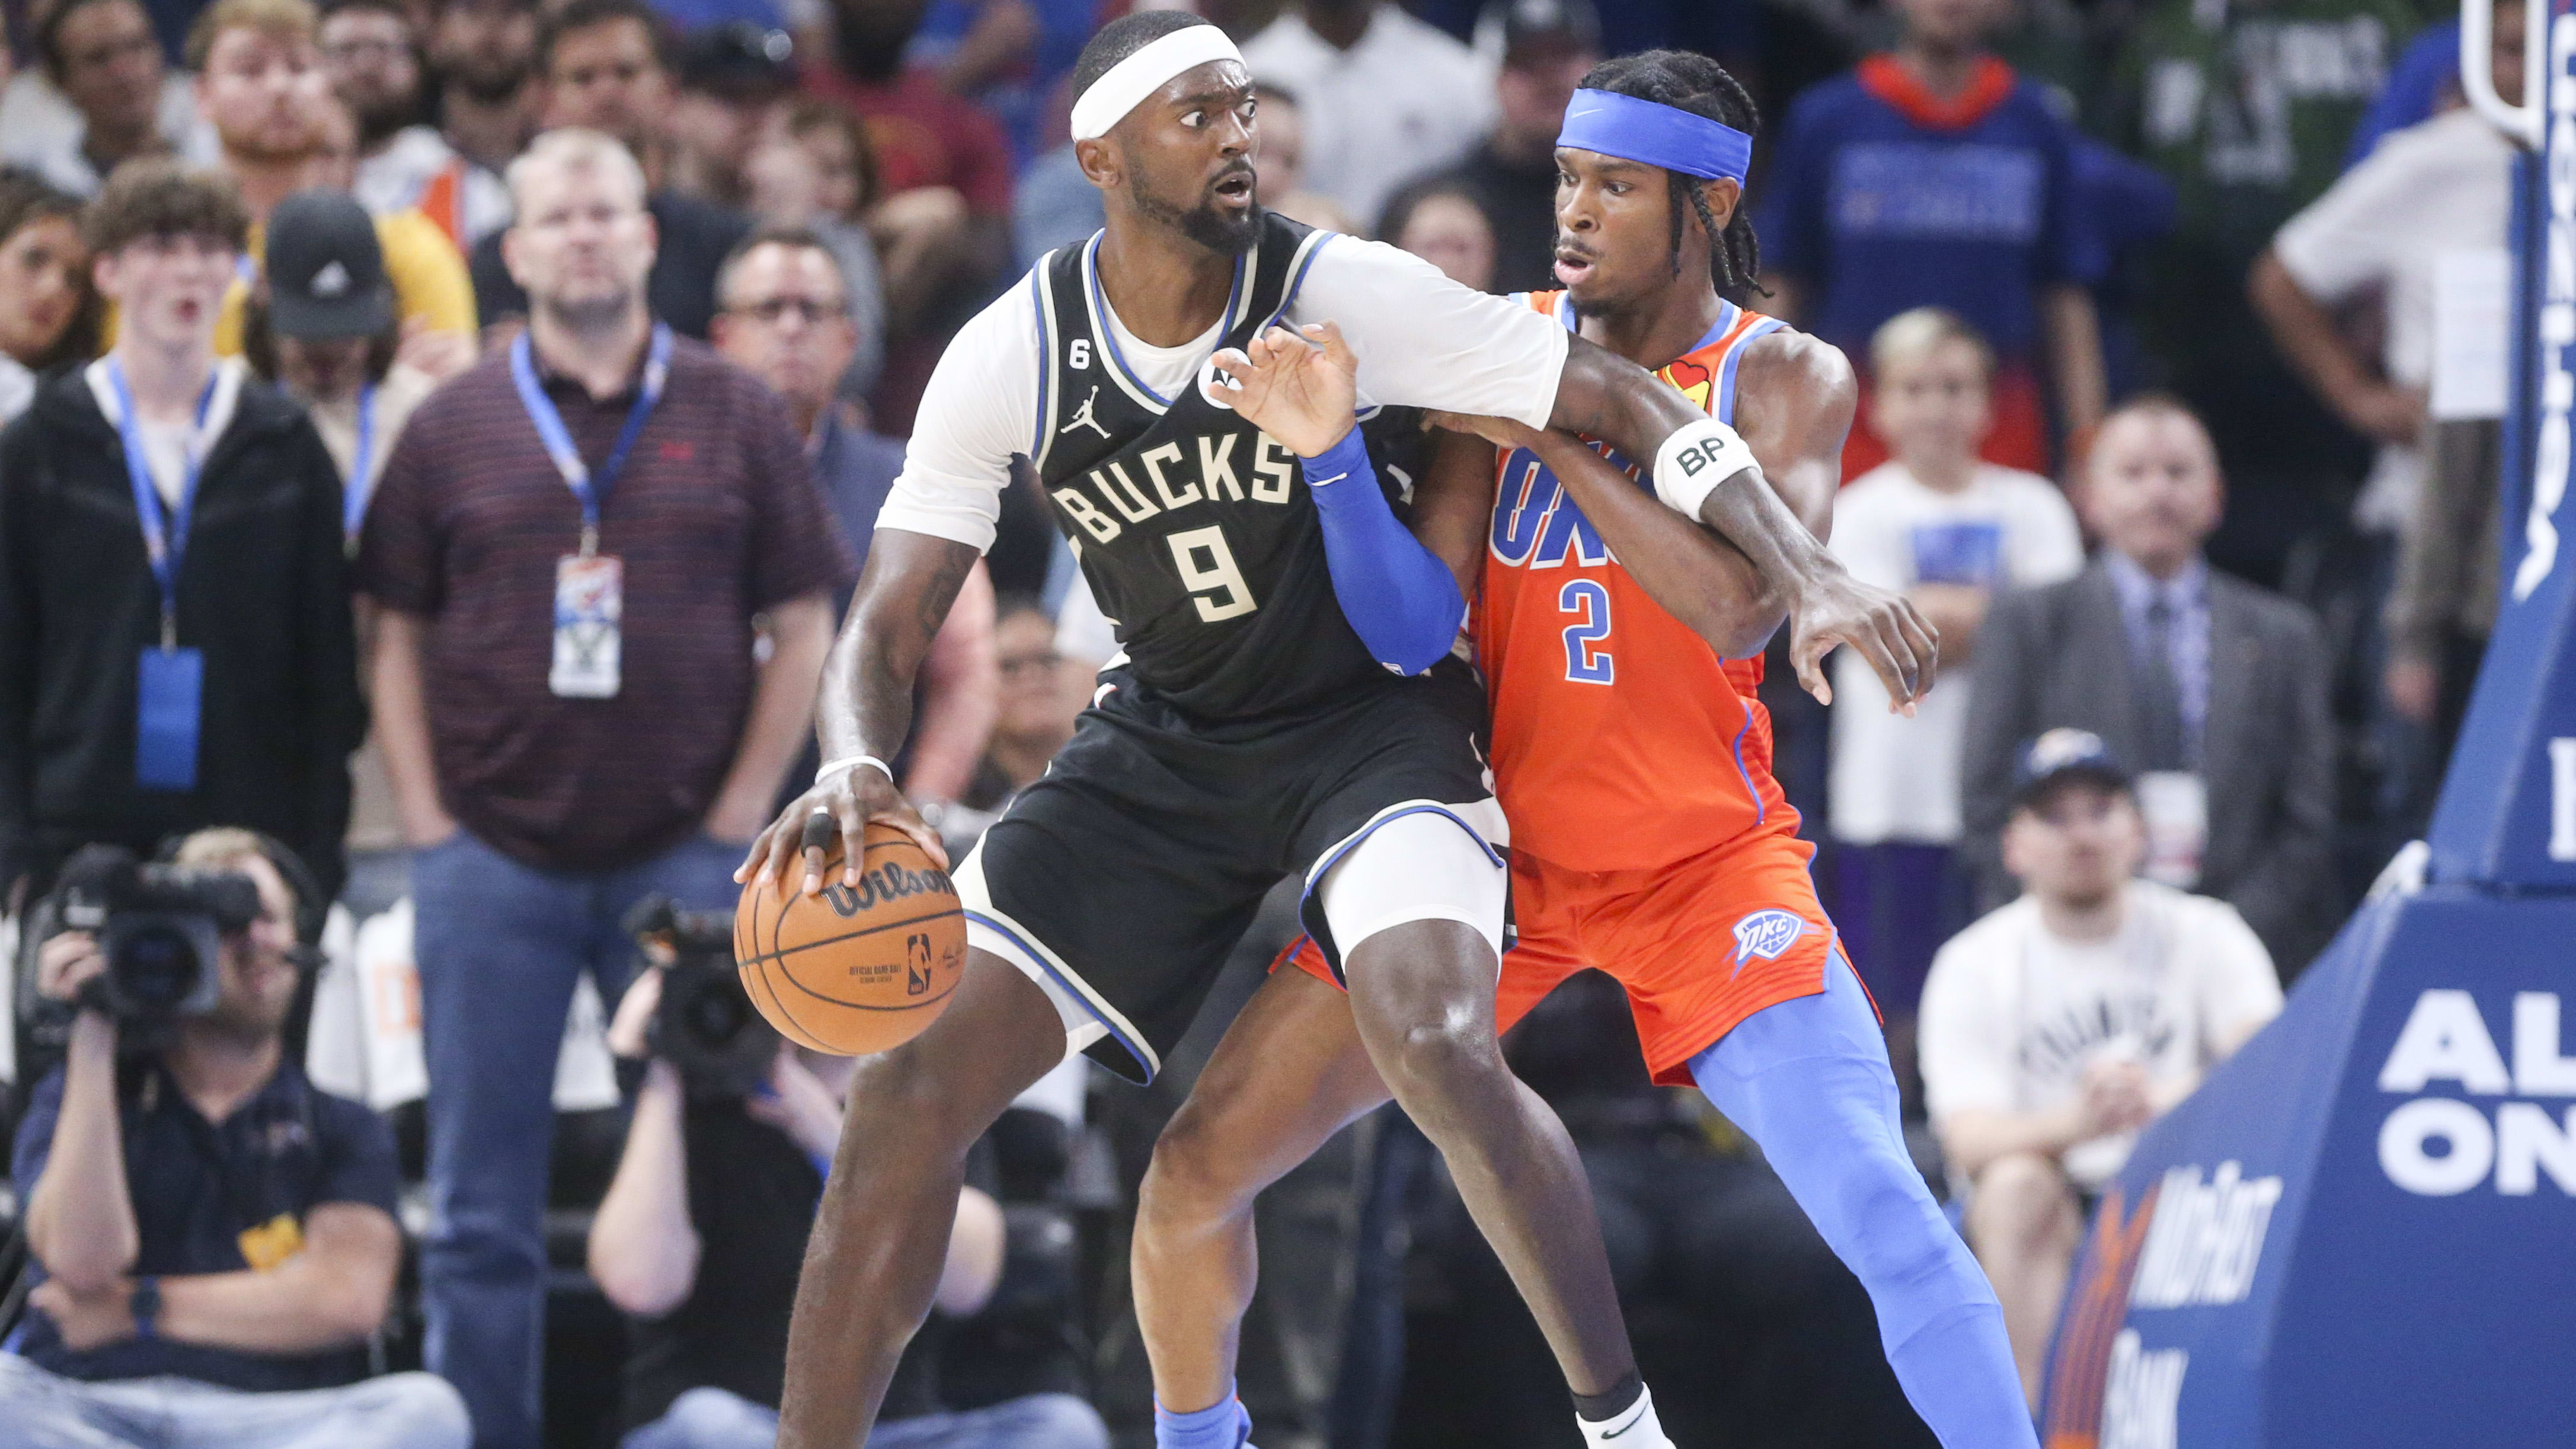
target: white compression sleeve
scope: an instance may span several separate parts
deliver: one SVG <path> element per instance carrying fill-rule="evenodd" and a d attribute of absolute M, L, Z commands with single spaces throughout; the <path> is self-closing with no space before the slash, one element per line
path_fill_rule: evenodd
<path fill-rule="evenodd" d="M 1483 844 L 1454 818 L 1427 810 L 1398 816 L 1378 827 L 1327 872 L 1320 886 L 1321 907 L 1346 968 L 1353 952 L 1368 937 L 1393 926 L 1419 920 L 1454 920 L 1474 928 L 1499 957 L 1508 877 Z"/>

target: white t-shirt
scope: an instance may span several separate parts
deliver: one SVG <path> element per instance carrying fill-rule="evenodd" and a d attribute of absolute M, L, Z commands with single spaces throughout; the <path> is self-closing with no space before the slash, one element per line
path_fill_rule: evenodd
<path fill-rule="evenodd" d="M 1967 487 L 1954 495 L 1927 488 L 1893 460 L 1862 476 L 1837 496 L 1829 550 L 1862 582 L 1899 591 L 1927 582 L 1980 582 L 1999 592 L 2050 584 L 2072 576 L 2083 567 L 2082 541 L 2072 511 L 2055 485 L 2038 475 L 1993 465 L 1978 466 Z M 1944 661 L 1933 689 L 1910 719 L 1890 712 L 1888 693 L 1863 658 L 1845 648 L 1835 659 L 1829 824 L 1835 839 L 1864 845 L 1889 840 L 1947 844 L 1961 835 L 1960 767 L 1974 666 Z"/>
<path fill-rule="evenodd" d="M 185 486 L 187 468 L 192 460 L 201 465 L 229 426 L 249 371 L 240 358 L 217 358 L 204 416 L 200 422 L 172 423 L 139 421 L 147 472 L 166 506 L 175 510 Z M 112 358 L 101 358 L 84 368 L 84 377 L 101 412 L 111 426 L 119 426 L 122 414 L 109 370 Z"/>
<path fill-rule="evenodd" d="M 1513 418 L 1541 428 L 1551 413 L 1568 343 L 1560 322 L 1501 297 L 1465 289 L 1417 257 L 1383 244 L 1332 235 L 1312 252 L 1305 280 L 1285 315 L 1289 326 L 1333 320 L 1357 356 L 1359 406 L 1402 405 Z M 1025 278 L 966 324 L 946 348 L 925 390 L 902 471 L 876 523 L 984 548 L 992 543 L 1013 455 L 1031 453 L 1038 421 L 1039 328 L 1031 280 Z M 1203 365 L 1217 348 L 1221 323 L 1177 348 L 1149 345 L 1133 335 L 1103 300 L 1104 312 L 1120 352 L 1143 385 L 1167 399 L 1198 383 Z"/>
<path fill-rule="evenodd" d="M 1374 228 L 1388 198 L 1404 181 L 1442 169 L 1468 154 L 1492 127 L 1498 111 L 1493 67 L 1448 34 L 1388 3 L 1377 6 L 1359 42 L 1346 52 L 1329 45 L 1295 12 L 1280 16 L 1242 46 L 1245 63 L 1256 80 L 1278 84 L 1296 97 L 1305 127 L 1302 172 L 1306 185 L 1340 203 L 1358 227 Z"/>
<path fill-rule="evenodd" d="M 2426 386 L 2433 366 L 2434 277 L 2445 254 L 2503 249 L 2510 198 L 2511 145 L 2492 125 L 2463 107 L 2389 135 L 2363 160 L 2281 228 L 2272 245 L 2283 266 L 2302 291 L 2331 306 L 2372 290 L 2385 291 L 2384 367 L 2389 379 L 2409 386 Z M 2426 467 L 2419 449 L 2384 445 L 2354 510 L 2356 524 L 2382 532 L 2402 526 Z"/>
<path fill-rule="evenodd" d="M 351 191 L 371 215 L 385 216 L 417 206 L 430 182 L 461 159 L 436 128 L 418 124 L 398 131 L 382 152 L 358 161 Z M 458 219 L 463 235 L 457 240 L 460 250 L 469 252 L 486 236 L 507 226 L 513 217 L 513 202 L 500 176 L 468 162 L 459 169 Z"/>
<path fill-rule="evenodd" d="M 2268 952 L 2231 905 L 2139 879 L 2129 883 L 2125 921 L 2112 940 L 2067 942 L 2045 928 L 2036 899 L 2026 896 L 1984 917 L 1944 945 L 1933 962 L 1918 1012 L 1918 1055 L 1928 1110 L 1934 1120 L 1965 1110 L 2024 1113 L 2056 1109 L 2076 1099 L 2085 1065 L 2099 1055 L 2133 1055 L 2159 1085 L 2191 1080 L 2221 1059 L 2216 1045 L 2277 1014 L 2283 997 Z M 2136 1138 L 2124 1132 L 2078 1144 L 2063 1159 L 2071 1180 L 2096 1187 L 2120 1170 Z"/>

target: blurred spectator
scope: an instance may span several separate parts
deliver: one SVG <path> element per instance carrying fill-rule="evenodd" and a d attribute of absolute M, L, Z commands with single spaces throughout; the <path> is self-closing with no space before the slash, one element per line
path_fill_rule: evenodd
<path fill-rule="evenodd" d="M 316 41 L 318 18 L 308 0 L 218 0 L 201 14 L 189 41 L 199 100 L 223 147 L 221 166 L 238 188 L 250 219 L 248 264 L 225 297 L 215 345 L 224 356 L 239 352 L 241 309 L 256 278 L 264 224 L 271 209 L 290 194 L 318 185 L 347 190 L 351 116 L 332 93 Z M 474 331 L 473 296 L 456 247 L 415 209 L 382 216 L 376 225 L 399 316 L 405 324 L 470 339 Z"/>
<path fill-rule="evenodd" d="M 64 1066 L 39 1084 L 17 1135 L 11 1178 L 22 1198 L 34 1287 L 24 1339 L 0 1359 L 0 1408 L 14 1444 L 39 1449 L 276 1449 L 323 1443 L 355 1449 L 465 1449 L 469 1428 L 455 1389 L 425 1372 L 366 1379 L 367 1341 L 384 1323 L 402 1255 L 394 1135 L 367 1107 L 314 1089 L 281 1041 L 301 980 L 298 917 L 316 904 L 300 898 L 302 868 L 273 860 L 260 836 L 228 828 L 197 831 L 178 847 L 178 864 L 248 878 L 262 911 L 249 927 L 224 934 L 217 963 L 221 995 L 209 1014 L 180 1018 L 168 1040 L 128 1067 L 118 1056 L 126 1026 L 95 1004 L 95 984 L 109 964 L 94 935 L 67 930 L 39 948 L 37 990 L 54 1001 L 80 1003 Z"/>
<path fill-rule="evenodd" d="M 2025 890 L 2022 898 L 1987 915 L 1941 948 L 1923 996 L 1919 1050 L 1929 1112 L 1955 1180 L 1968 1187 L 1964 1228 L 2001 1301 L 2026 1390 L 2035 1405 L 2048 1339 L 2091 1204 L 2125 1162 L 2140 1130 L 2193 1091 L 2204 1075 L 2280 1011 L 2282 996 L 2271 958 L 2235 908 L 2133 877 L 2147 851 L 2146 833 L 2130 777 L 2095 735 L 2073 728 L 2041 734 L 2022 758 L 2003 839 L 2004 865 Z"/>
<path fill-rule="evenodd" d="M 1036 598 L 1023 594 L 1000 606 L 995 631 L 1001 705 L 984 757 L 960 800 L 970 808 L 998 814 L 1018 792 L 1041 778 L 1055 753 L 1070 739 L 1077 716 L 1087 704 L 1091 676 L 1057 649 L 1055 622 Z"/>
<path fill-rule="evenodd" d="M 318 32 L 321 57 L 332 86 L 356 119 L 358 160 L 351 190 L 368 211 L 382 216 L 416 208 L 437 226 L 461 253 L 509 221 L 509 198 L 497 174 L 462 156 L 434 127 L 423 123 L 423 75 L 408 8 L 399 0 L 329 0 Z"/>
<path fill-rule="evenodd" d="M 440 379 L 400 358 L 400 332 L 380 244 L 370 218 L 352 197 L 319 189 L 288 197 L 273 214 L 262 261 L 266 284 L 244 317 L 244 358 L 259 377 L 277 385 L 304 406 L 339 469 L 344 487 L 344 531 L 352 545 L 387 457 L 409 418 Z"/>
<path fill-rule="evenodd" d="M 2077 579 L 1996 599 L 1979 633 L 1963 763 L 1963 821 L 1988 907 L 2010 899 L 2013 885 L 1999 850 L 2013 795 L 2014 760 L 2026 742 L 2058 726 L 2090 730 L 2139 770 L 2149 878 L 2228 900 L 2254 929 L 2286 976 L 2296 974 L 2322 942 L 2331 876 L 2334 738 L 2326 704 L 2327 659 L 2315 619 L 2304 607 L 2210 568 L 2201 548 L 2221 517 L 2222 485 L 2209 436 L 2183 404 L 2156 395 L 2127 402 L 2106 420 L 2087 466 L 2082 512 L 2104 549 Z"/>
<path fill-rule="evenodd" d="M 620 1057 L 649 1059 L 615 1178 L 591 1225 L 589 1270 L 611 1302 L 631 1316 L 634 1345 L 628 1368 L 624 1449 L 765 1449 L 774 1442 L 794 1290 L 829 1163 L 842 1131 L 842 1099 L 857 1062 L 779 1045 L 768 1080 L 750 1094 L 689 1080 L 655 1043 L 651 1029 L 666 977 L 655 969 L 641 976 L 620 1006 L 609 1040 Z M 1108 1449 L 1107 1429 L 1089 1404 L 1067 1393 L 1036 1393 L 957 1413 L 942 1406 L 936 1328 L 914 1338 L 895 1373 L 869 1443 L 880 1449 Z M 973 1314 L 992 1300 L 1004 1274 L 1009 1232 L 1002 1207 L 983 1189 L 962 1188 L 933 1306 L 939 1321 Z"/>
<path fill-rule="evenodd" d="M 100 290 L 122 306 L 129 323 L 106 358 L 44 383 L 33 405 L 0 438 L 0 730 L 0 882 L 47 878 L 78 845 L 99 840 L 148 854 L 168 834 L 220 822 L 249 825 L 288 842 L 335 893 L 350 793 L 346 762 L 362 731 L 341 531 L 339 473 L 299 407 L 212 351 L 217 307 L 240 256 L 247 218 L 228 183 L 167 161 L 121 167 L 84 222 Z"/>
<path fill-rule="evenodd" d="M 881 269 L 864 217 L 873 179 L 864 128 L 853 114 L 812 97 L 799 97 L 771 115 L 745 166 L 751 211 L 765 226 L 809 229 L 832 253 L 848 286 L 849 316 L 857 335 L 856 348 L 839 384 L 842 397 L 863 398 L 882 370 L 887 316 Z"/>
<path fill-rule="evenodd" d="M 1981 451 L 1990 461 L 2032 472 L 2050 472 L 2050 423 L 2042 398 L 2054 404 L 2057 435 L 2074 455 L 2103 412 L 2104 390 L 2098 322 L 2080 265 L 2087 219 L 2077 213 L 2070 152 L 2072 134 L 2040 89 L 1983 48 L 1995 11 L 1986 0 L 1898 0 L 1905 33 L 1897 51 L 1869 56 L 1853 72 L 1809 90 L 1793 104 L 1771 165 L 1772 188 L 1760 227 L 1774 312 L 1857 355 L 1881 322 L 1916 306 L 1937 305 L 1959 315 L 1989 343 L 1999 363 L 1991 390 L 1994 424 Z M 1875 466 L 1886 457 L 1867 423 L 1873 391 L 1865 378 L 1859 418 L 1845 450 L 1846 478 Z"/>
<path fill-rule="evenodd" d="M 715 343 L 727 358 L 769 384 L 787 403 L 842 536 L 864 564 L 877 516 L 904 461 L 904 444 L 866 428 L 864 408 L 835 399 L 835 388 L 857 346 L 844 280 L 831 250 L 812 231 L 773 229 L 755 233 L 730 258 L 721 280 L 722 310 L 715 321 Z M 922 694 L 913 737 L 897 763 L 908 797 L 926 801 L 954 800 L 963 793 L 994 720 L 998 683 L 993 662 L 993 597 L 989 574 L 980 559 L 962 587 L 923 664 Z M 856 579 L 836 592 L 833 618 L 847 615 Z"/>
<path fill-rule="evenodd" d="M 64 363 L 86 359 L 96 352 L 98 311 L 90 274 L 90 255 L 80 236 L 81 202 L 30 172 L 0 167 L 0 425 L 14 419 L 33 401 L 40 374 Z"/>
<path fill-rule="evenodd" d="M 804 68 L 807 89 L 853 111 L 866 121 L 876 188 L 867 217 L 883 266 L 891 329 L 899 336 L 910 335 L 953 283 L 978 283 L 998 276 L 1007 262 L 1013 174 L 1010 146 L 992 117 L 942 87 L 935 71 L 902 60 L 922 10 L 917 0 L 889 4 L 866 0 L 835 0 L 837 66 L 808 60 Z M 904 360 L 920 376 L 908 380 L 907 393 L 915 396 L 939 350 L 933 341 Z M 909 402 L 894 421 L 909 430 Z"/>
<path fill-rule="evenodd" d="M 748 201 L 747 165 L 754 149 L 768 131 L 767 122 L 796 85 L 792 39 L 786 31 L 737 20 L 698 30 L 680 42 L 676 94 L 668 127 L 672 142 L 671 167 L 666 180 L 674 189 L 727 206 L 742 208 Z"/>
<path fill-rule="evenodd" d="M 2135 14 L 2104 95 L 2104 135 L 2123 150 L 2144 157 L 2175 184 L 2180 198 L 2177 229 L 2152 256 L 2139 313 L 2145 344 L 2175 391 L 2204 418 L 2229 471 L 2233 498 L 2218 547 L 2228 563 L 2266 575 L 2278 568 L 2291 540 L 2314 529 L 2334 527 L 2367 463 L 2364 448 L 2295 378 L 2272 348 L 2247 345 L 2259 328 L 2246 297 L 2247 270 L 2291 215 L 2321 194 L 2337 175 L 2354 126 L 2386 78 L 2387 60 L 2416 25 L 2416 11 L 2403 0 L 2303 0 L 2295 6 L 2152 0 Z"/>
<path fill-rule="evenodd" d="M 1566 108 L 1583 75 L 1601 58 L 1600 23 L 1588 0 L 1497 0 L 1487 14 L 1499 13 L 1503 60 L 1495 82 L 1499 118 L 1476 152 L 1444 175 L 1472 194 L 1497 236 L 1493 289 L 1504 292 L 1544 290 L 1558 286 L 1553 270 L 1556 229 L 1556 142 Z"/>
<path fill-rule="evenodd" d="M 668 133 L 674 98 L 668 66 L 668 36 L 658 15 L 644 0 L 573 0 L 555 11 L 540 38 L 537 63 L 544 87 L 541 112 L 548 127 L 579 127 L 606 133 L 627 146 L 646 178 L 655 249 L 647 291 L 651 313 L 686 337 L 704 338 L 714 312 L 716 276 L 723 258 L 751 228 L 744 215 L 671 189 L 668 176 L 673 151 Z M 472 255 L 472 272 L 482 323 L 488 328 L 528 316 L 528 300 L 505 257 L 501 233 L 479 242 Z"/>
<path fill-rule="evenodd" d="M 2502 286 L 2514 147 L 2492 124 L 2456 101 L 2451 110 L 2386 137 L 2375 150 L 2287 223 L 2253 267 L 2249 287 L 2254 306 L 2292 367 L 2347 426 L 2378 443 L 2376 462 L 2353 508 L 2353 523 L 2372 546 L 2368 601 L 2375 605 L 2399 572 L 2425 578 L 2421 560 L 2400 560 L 2401 536 L 2421 513 L 2431 450 L 2426 406 L 2435 368 L 2436 294 L 2463 269 L 2483 269 Z M 2476 654 L 2459 657 L 2465 631 L 2447 628 L 2457 609 L 2408 603 L 2416 627 L 2390 641 L 2383 673 L 2390 703 L 2412 721 L 2434 721 L 2444 665 L 2474 673 Z M 2522 7 L 2511 0 L 2495 7 L 2492 77 L 2501 94 L 2518 94 L 2523 71 Z M 2413 529 L 2414 546 L 2456 551 L 2476 536 L 2431 537 L 2479 520 L 2437 503 L 2430 528 Z M 2336 315 L 2360 305 L 2377 314 L 2377 358 L 2351 337 Z M 2400 773 L 2436 778 L 2449 752 L 2448 730 L 2440 730 Z M 2431 778 L 2407 780 L 2400 825 L 2412 825 L 2429 808 Z M 2463 482 L 2477 487 L 2481 471 L 2472 463 Z M 2481 452 L 2472 440 L 2459 462 Z"/>
<path fill-rule="evenodd" d="M 2432 366 L 2435 275 L 2446 257 L 2465 252 L 2494 253 L 2504 247 L 2513 146 L 2493 125 L 2455 101 L 2455 109 L 2391 135 L 2368 157 L 2287 222 L 2252 265 L 2249 294 L 2281 354 L 2347 426 L 2378 444 L 2377 460 L 2354 508 L 2354 522 L 2366 533 L 2392 536 L 2410 511 L 2425 464 L 2419 445 Z M 2510 0 L 2497 7 L 2493 72 L 2500 91 L 2518 91 L 2522 70 L 2521 6 Z M 2380 318 L 2377 359 L 2340 329 L 2335 311 L 2361 300 L 2375 303 Z"/>
<path fill-rule="evenodd" d="M 1834 663 L 1830 800 L 1831 834 L 1838 843 L 1836 921 L 1877 1005 L 1893 1024 L 1912 1017 L 1935 948 L 1972 918 L 1970 872 L 1951 850 L 1961 835 L 1959 768 L 1982 625 L 1998 594 L 2070 579 L 2083 568 L 2083 546 L 2074 515 L 2056 486 L 2042 477 L 1980 461 L 1977 451 L 1991 425 L 1991 352 L 1956 315 L 1924 307 L 1891 318 L 1873 336 L 1870 361 L 1878 392 L 1871 422 L 1891 458 L 1844 489 L 1834 504 L 1831 551 L 1865 583 L 1906 592 L 1940 633 L 1940 686 L 1910 718 L 1892 712 L 1884 686 L 1866 664 L 1846 657 Z"/>
<path fill-rule="evenodd" d="M 532 1449 L 536 1441 L 551 1081 L 575 982 L 586 972 L 613 1003 L 632 965 L 619 917 L 639 897 L 660 892 L 691 908 L 730 905 L 742 847 L 760 827 L 805 734 L 831 629 L 827 599 L 846 571 L 785 408 L 758 381 L 652 320 L 644 296 L 655 243 L 641 171 L 622 145 L 597 131 L 563 130 L 542 135 L 510 171 L 517 220 L 500 238 L 533 310 L 517 341 L 433 394 L 396 446 L 363 527 L 358 577 L 379 608 L 371 679 L 378 726 L 409 844 L 429 1085 L 429 1171 L 436 1212 L 422 1256 L 427 1364 L 463 1391 L 484 1449 Z M 765 614 L 772 648 L 756 662 L 753 621 Z"/>
<path fill-rule="evenodd" d="M 453 150 L 473 164 L 497 175 L 523 146 L 534 128 L 539 87 L 536 74 L 537 11 L 527 0 L 438 0 L 428 38 L 430 61 L 438 80 L 440 134 Z"/>
<path fill-rule="evenodd" d="M 36 169 L 55 186 L 83 198 L 94 197 L 114 166 L 134 157 L 176 153 L 197 164 L 210 164 L 217 155 L 213 133 L 198 120 L 192 89 L 186 76 L 171 73 L 146 11 L 136 0 L 61 0 L 41 13 L 32 33 L 32 52 L 41 64 L 12 76 L 0 101 L 0 160 Z"/>
<path fill-rule="evenodd" d="M 244 313 L 244 358 L 254 372 L 302 403 L 340 471 L 344 535 L 353 549 L 376 483 L 402 428 L 439 379 L 403 359 L 380 247 L 366 212 L 348 195 L 313 190 L 290 197 L 273 214 L 266 241 L 266 285 Z M 347 838 L 348 879 L 339 897 L 360 921 L 407 895 L 407 858 L 383 753 L 371 738 L 350 760 L 352 796 Z M 373 611 L 361 609 L 358 618 L 364 650 Z"/>
<path fill-rule="evenodd" d="M 1492 290 L 1498 245 L 1494 226 L 1473 195 L 1458 182 L 1437 178 L 1407 185 L 1396 192 L 1378 226 L 1380 238 L 1433 264 L 1452 280 L 1479 291 Z"/>
<path fill-rule="evenodd" d="M 1305 108 L 1304 171 L 1306 182 L 1358 219 L 1379 216 L 1397 185 L 1423 171 L 1445 168 L 1465 156 L 1493 125 L 1495 107 L 1492 77 L 1463 44 L 1384 0 L 1302 0 L 1242 45 L 1244 60 L 1256 79 L 1287 88 Z"/>
<path fill-rule="evenodd" d="M 1356 222 L 1334 201 L 1305 187 L 1303 172 L 1304 117 L 1295 95 L 1277 86 L 1256 82 L 1254 89 L 1258 127 L 1258 146 L 1254 157 L 1263 207 L 1320 230 L 1355 234 Z M 1095 193 L 1094 210 L 1100 204 Z"/>

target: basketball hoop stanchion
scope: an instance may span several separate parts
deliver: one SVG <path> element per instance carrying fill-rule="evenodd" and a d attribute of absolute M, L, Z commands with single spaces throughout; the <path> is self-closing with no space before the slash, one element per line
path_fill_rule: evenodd
<path fill-rule="evenodd" d="M 2040 1428 L 2046 1449 L 2325 1449 L 2576 1444 L 2576 507 L 2566 506 L 2576 443 L 2576 0 L 2525 0 L 2528 67 L 2521 106 L 2508 104 L 2491 85 L 2489 0 L 2463 0 L 2463 89 L 2478 112 L 2519 144 L 2511 229 L 2514 288 L 2501 517 L 2503 595 L 2486 659 L 2426 842 L 2408 849 L 2293 991 L 2282 1015 L 2144 1136 L 2087 1231 L 2052 1347 Z"/>

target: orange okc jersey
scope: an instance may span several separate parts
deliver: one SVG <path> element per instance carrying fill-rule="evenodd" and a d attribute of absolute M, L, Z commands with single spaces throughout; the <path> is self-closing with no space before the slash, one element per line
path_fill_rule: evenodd
<path fill-rule="evenodd" d="M 1517 851 L 1591 871 L 1643 870 L 1692 855 L 1766 824 L 1795 829 L 1795 817 L 1770 773 L 1772 742 L 1767 714 L 1755 698 L 1762 660 L 1728 661 L 1650 598 L 1615 559 L 1552 472 L 1525 450 L 1511 450 L 1498 461 L 1498 490 L 1474 631 L 1493 706 L 1492 764 Z M 1718 321 L 1701 343 L 1658 374 L 1722 422 L 1733 423 L 1737 367 L 1747 346 L 1784 324 L 1725 302 Z M 1529 293 L 1531 307 L 1576 325 L 1562 292 Z"/>

